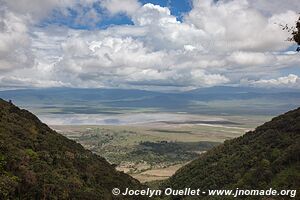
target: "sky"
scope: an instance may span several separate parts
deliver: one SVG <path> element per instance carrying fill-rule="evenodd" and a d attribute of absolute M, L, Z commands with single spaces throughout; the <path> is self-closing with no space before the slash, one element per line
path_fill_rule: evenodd
<path fill-rule="evenodd" d="M 281 25 L 287 25 L 292 28 L 299 16 L 300 7 L 299 0 L 141 0 L 0 0 L 0 89 L 27 88 L 66 87 L 83 88 L 117 88 L 159 90 L 175 90 L 182 91 L 199 88 L 217 86 L 239 86 L 273 88 L 293 88 L 300 89 L 300 54 L 295 52 L 296 46 L 291 42 L 287 41 L 291 33 L 282 29 Z"/>

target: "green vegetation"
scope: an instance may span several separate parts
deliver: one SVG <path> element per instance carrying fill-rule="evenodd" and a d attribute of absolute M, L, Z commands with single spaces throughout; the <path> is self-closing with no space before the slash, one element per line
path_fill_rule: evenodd
<path fill-rule="evenodd" d="M 103 157 L 116 167 L 117 170 L 125 172 L 144 183 L 151 181 L 166 179 L 174 174 L 176 170 L 198 157 L 202 153 L 223 142 L 225 139 L 232 138 L 242 135 L 248 129 L 259 122 L 250 117 L 245 117 L 231 116 L 230 121 L 238 122 L 238 125 L 232 125 L 224 126 L 223 124 L 201 125 L 190 124 L 186 125 L 168 124 L 161 122 L 155 124 L 151 124 L 118 126 L 92 125 L 77 125 L 53 126 L 57 131 L 68 138 L 76 141 L 81 144 L 87 149 Z M 200 119 L 210 119 L 210 116 L 199 116 Z"/>
<path fill-rule="evenodd" d="M 158 129 L 149 129 L 149 127 L 113 127 L 115 128 L 104 126 L 56 126 L 62 134 L 82 144 L 86 148 L 99 155 L 107 159 L 110 163 L 114 164 L 130 174 L 139 173 L 146 170 L 164 168 L 178 164 L 184 164 L 198 157 L 198 155 L 220 143 L 219 141 L 201 141 L 200 134 L 196 134 L 194 130 L 189 129 L 185 130 L 168 129 L 164 128 Z M 188 141 L 182 139 L 189 135 L 190 141 Z M 223 136 L 229 136 L 225 133 L 222 133 Z M 201 139 L 207 139 L 206 136 Z M 196 142 L 189 142 L 194 140 Z"/>
<path fill-rule="evenodd" d="M 119 172 L 104 159 L 83 148 L 80 144 L 68 139 L 52 130 L 46 125 L 40 122 L 38 118 L 26 110 L 22 110 L 10 103 L 4 101 L 0 99 L 0 199 L 87 199 L 89 200 L 94 199 L 122 199 L 121 197 L 117 198 L 112 196 L 111 191 L 113 188 L 117 187 L 123 190 L 127 187 L 134 188 L 141 188 L 140 183 L 126 174 Z"/>
<path fill-rule="evenodd" d="M 267 189 L 271 187 L 277 189 L 300 189 L 300 108 L 277 117 L 252 131 L 238 138 L 225 141 L 222 145 L 215 147 L 222 139 L 240 135 L 246 124 L 234 124 L 236 127 L 194 125 L 186 127 L 166 128 L 165 126 L 153 128 L 145 127 L 117 127 L 85 126 L 68 131 L 60 130 L 63 134 L 76 141 L 70 140 L 52 130 L 46 125 L 40 122 L 38 118 L 26 110 L 22 110 L 10 103 L 0 100 L 0 199 L 113 199 L 111 191 L 115 186 L 123 190 L 127 187 L 134 188 L 139 188 L 143 187 L 139 182 L 127 175 L 116 170 L 115 166 L 132 168 L 131 174 L 148 171 L 140 174 L 145 176 L 155 174 L 157 169 L 165 169 L 177 164 L 181 165 L 196 158 L 201 154 L 199 159 L 193 161 L 177 171 L 175 175 L 165 182 L 155 181 L 147 184 L 153 187 L 169 187 L 181 189 L 186 187 L 206 189 L 231 189 L 240 188 Z M 92 151 L 106 157 L 113 165 L 109 164 L 106 160 L 92 153 Z M 85 150 L 82 146 L 74 141 L 81 143 L 90 150 Z"/>
<path fill-rule="evenodd" d="M 299 17 L 296 23 L 296 26 L 293 32 L 292 31 L 292 36 L 291 40 L 297 43 L 298 46 L 296 50 L 299 52 L 300 52 L 300 17 Z"/>
<path fill-rule="evenodd" d="M 176 174 L 163 184 L 163 187 L 182 188 L 190 187 L 193 188 L 201 188 L 201 190 L 214 189 L 266 189 L 273 188 L 278 190 L 283 189 L 297 190 L 300 191 L 300 107 L 297 110 L 291 111 L 274 119 L 238 138 L 227 141 L 222 145 L 216 147 L 204 154 L 198 159 L 185 166 L 176 172 Z M 259 199 L 259 197 L 245 197 L 242 199 Z M 218 199 L 218 197 L 210 197 L 213 199 Z M 223 196 L 219 199 L 225 199 Z M 279 200 L 284 197 L 278 197 Z"/>
<path fill-rule="evenodd" d="M 116 169 L 127 173 L 144 183 L 155 180 L 162 180 L 167 178 L 174 174 L 176 170 L 193 160 L 198 158 L 200 154 L 223 142 L 224 140 L 234 138 L 242 135 L 247 130 L 254 128 L 262 121 L 267 121 L 265 116 L 260 118 L 251 116 L 227 116 L 221 119 L 216 116 L 206 116 L 198 115 L 197 118 L 194 116 L 189 116 L 184 120 L 185 124 L 177 124 L 178 121 L 161 121 L 156 123 L 120 126 L 94 125 L 64 125 L 52 126 L 61 134 L 81 144 L 87 149 L 103 157 L 116 166 Z M 189 123 L 195 121 L 199 123 Z"/>
<path fill-rule="evenodd" d="M 199 142 L 191 143 L 173 142 L 161 141 L 159 142 L 143 142 L 138 145 L 126 154 L 125 154 L 123 158 L 116 160 L 117 163 L 119 160 L 137 162 L 145 162 L 155 168 L 155 167 L 159 166 L 164 167 L 181 163 L 185 163 L 190 161 L 198 157 L 199 153 L 198 152 L 205 151 L 220 143 L 208 142 Z M 119 155 L 114 155 L 116 159 Z"/>
<path fill-rule="evenodd" d="M 158 142 L 143 142 L 138 145 L 136 149 L 130 153 L 136 157 L 140 157 L 143 160 L 147 161 L 149 163 L 160 164 L 165 162 L 169 162 L 173 165 L 179 163 L 184 163 L 192 160 L 198 157 L 199 153 L 207 150 L 220 143 L 212 142 L 205 142 L 207 141 L 199 142 L 173 142 L 162 141 Z M 144 155 L 150 155 L 145 157 Z"/>

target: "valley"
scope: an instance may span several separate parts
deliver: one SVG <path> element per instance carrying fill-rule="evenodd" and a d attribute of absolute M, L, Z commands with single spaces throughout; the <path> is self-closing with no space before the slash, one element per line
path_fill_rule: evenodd
<path fill-rule="evenodd" d="M 131 175 L 142 182 L 163 180 L 174 174 L 177 169 L 198 158 L 200 154 L 227 140 L 238 137 L 269 120 L 274 116 L 283 112 L 297 107 L 300 97 L 299 90 L 273 90 L 258 88 L 230 87 L 221 86 L 217 87 L 205 88 L 182 92 L 163 92 L 128 89 L 94 89 L 64 88 L 30 89 L 11 91 L 1 91 L 0 95 L 4 98 L 18 104 L 23 108 L 30 110 L 40 118 L 42 122 L 48 124 L 59 133 L 81 144 L 87 149 L 103 157 L 117 169 Z"/>
<path fill-rule="evenodd" d="M 140 123 L 124 125 L 52 125 L 51 127 L 63 135 L 81 144 L 87 149 L 105 158 L 119 170 L 124 172 L 132 176 L 142 182 L 147 182 L 167 179 L 171 176 L 180 168 L 186 164 L 197 158 L 203 153 L 226 140 L 241 136 L 247 131 L 253 129 L 256 125 L 268 120 L 268 116 L 220 116 L 194 115 L 183 113 L 156 113 L 153 121 L 150 114 L 140 113 L 139 116 L 147 116 L 147 122 L 140 117 L 139 119 Z M 135 118 L 135 122 L 139 121 Z M 123 116 L 120 118 L 127 118 Z"/>

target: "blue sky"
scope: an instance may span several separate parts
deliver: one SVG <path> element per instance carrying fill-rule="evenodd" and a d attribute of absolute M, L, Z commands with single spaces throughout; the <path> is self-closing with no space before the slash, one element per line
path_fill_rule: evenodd
<path fill-rule="evenodd" d="M 95 3 L 88 7 L 81 6 L 80 13 L 76 9 L 68 8 L 67 11 L 68 15 L 64 15 L 61 10 L 56 9 L 55 8 L 47 18 L 42 20 L 37 26 L 43 27 L 51 25 L 60 25 L 69 27 L 75 29 L 104 29 L 110 26 L 119 25 L 132 25 L 133 23 L 131 19 L 124 13 L 119 13 L 116 15 L 111 16 L 106 10 L 101 7 L 99 3 Z M 162 7 L 168 7 L 170 10 L 172 15 L 176 16 L 178 21 L 182 21 L 184 14 L 188 13 L 192 8 L 192 0 L 140 0 L 139 2 L 142 4 L 150 3 L 155 5 L 159 5 Z M 91 8 L 91 7 L 97 11 L 103 18 L 96 23 L 91 25 L 92 24 L 79 24 L 75 21 L 78 16 L 83 12 L 88 12 Z"/>
<path fill-rule="evenodd" d="M 170 10 L 172 15 L 176 16 L 178 20 L 182 20 L 182 18 L 183 14 L 188 13 L 192 8 L 192 1 L 190 0 L 150 0 L 152 1 L 145 0 L 139 1 L 144 4 L 146 3 L 150 3 L 159 5 L 163 7 L 168 7 Z"/>
<path fill-rule="evenodd" d="M 105 17 L 98 22 L 93 24 L 80 24 L 76 23 L 75 19 L 77 18 L 79 14 L 74 10 L 72 9 L 68 9 L 68 14 L 69 15 L 65 16 L 59 11 L 53 11 L 51 15 L 47 18 L 41 21 L 37 26 L 44 27 L 51 25 L 55 25 L 66 26 L 73 29 L 84 29 L 88 30 L 97 29 L 104 29 L 110 26 L 117 25 L 132 25 L 133 23 L 131 19 L 125 14 L 123 13 L 119 13 L 118 15 L 110 16 L 106 14 L 104 10 L 102 10 L 99 6 L 95 5 L 94 7 L 100 15 L 104 15 Z M 88 11 L 89 8 L 87 8 L 84 12 Z"/>
<path fill-rule="evenodd" d="M 290 33 L 284 30 L 277 24 L 287 24 L 292 28 L 299 16 L 300 5 L 298 0 L 218 0 L 67 0 L 63 1 L 55 0 L 35 1 L 34 5 L 30 0 L 1 0 L 0 25 L 0 88 L 37 87 L 129 88 L 155 90 L 188 90 L 198 88 L 217 86 L 238 86 L 284 88 L 300 88 L 300 55 L 295 52 L 296 44 L 287 41 Z"/>

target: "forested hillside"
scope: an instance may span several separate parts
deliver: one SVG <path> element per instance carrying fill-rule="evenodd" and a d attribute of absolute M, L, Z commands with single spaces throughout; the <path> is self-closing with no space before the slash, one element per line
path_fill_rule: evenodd
<path fill-rule="evenodd" d="M 202 190 L 213 189 L 233 189 L 237 188 L 244 189 L 269 189 L 270 187 L 278 189 L 291 189 L 300 191 L 300 108 L 279 116 L 259 127 L 254 131 L 250 131 L 241 137 L 227 141 L 222 145 L 218 146 L 204 154 L 198 159 L 192 162 L 181 169 L 165 183 L 165 187 L 180 188 L 190 187 L 193 188 L 201 188 Z M 260 199 L 257 197 L 252 197 L 252 199 Z M 217 200 L 217 197 L 212 198 Z M 224 197 L 219 198 L 224 199 Z"/>
<path fill-rule="evenodd" d="M 79 144 L 66 138 L 52 130 L 46 125 L 40 122 L 38 118 L 26 110 L 22 110 L 12 104 L 0 99 L 0 199 L 86 199 L 90 200 L 95 199 L 112 199 L 111 190 L 115 187 L 123 189 L 126 187 L 135 188 L 141 188 L 139 182 L 124 173 L 118 172 L 104 159 L 86 150 Z"/>

